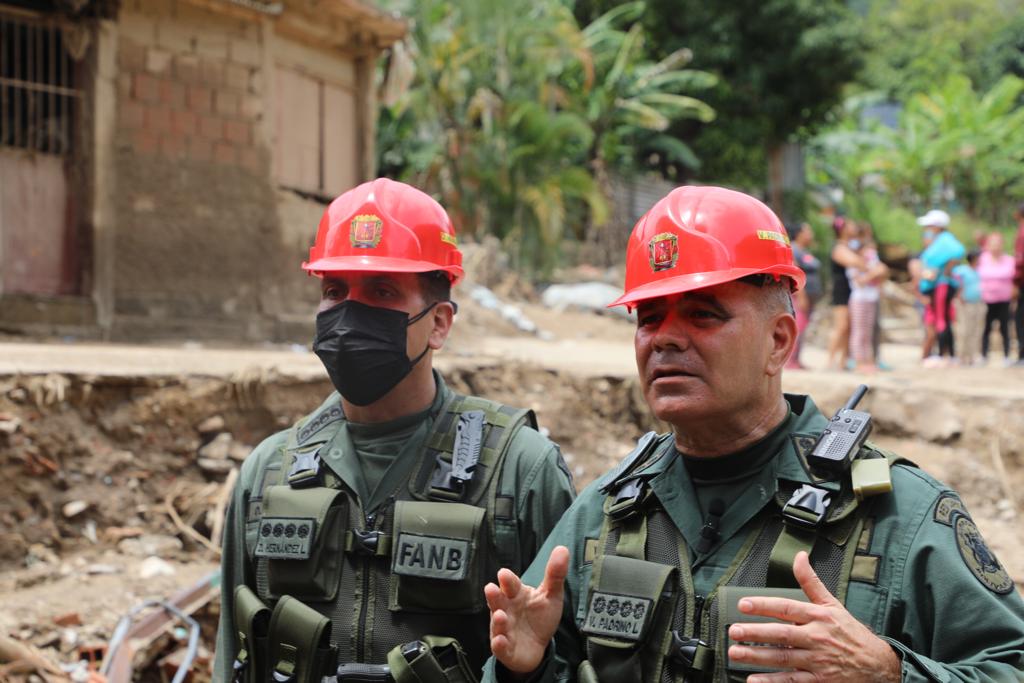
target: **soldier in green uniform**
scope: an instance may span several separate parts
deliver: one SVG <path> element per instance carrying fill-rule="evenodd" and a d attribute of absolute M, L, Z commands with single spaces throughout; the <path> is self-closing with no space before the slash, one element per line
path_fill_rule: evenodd
<path fill-rule="evenodd" d="M 781 373 L 797 336 L 789 291 L 803 286 L 781 224 L 768 208 L 749 196 L 723 189 L 683 187 L 663 198 L 635 227 L 628 247 L 625 294 L 616 302 L 637 308 L 636 355 L 641 387 L 654 414 L 674 427 L 670 435 L 648 435 L 616 469 L 589 485 L 559 523 L 522 579 L 504 568 L 485 590 L 491 611 L 492 658 L 484 680 L 644 682 L 1024 681 L 1024 604 L 955 492 L 910 464 L 862 439 L 871 416 L 851 409 L 828 421 L 807 396 L 782 394 Z"/>
<path fill-rule="evenodd" d="M 571 477 L 556 445 L 538 433 L 532 412 L 451 391 L 431 362 L 449 335 L 455 311 L 449 288 L 464 272 L 449 218 L 438 203 L 415 188 L 381 178 L 343 194 L 326 209 L 305 270 L 321 278 L 322 291 L 314 347 L 336 389 L 316 410 L 289 429 L 270 436 L 246 459 L 228 512 L 222 558 L 222 607 L 215 666 L 217 680 L 315 683 L 337 671 L 340 680 L 475 681 L 489 653 L 483 584 L 503 565 L 523 570 L 575 496 Z"/>

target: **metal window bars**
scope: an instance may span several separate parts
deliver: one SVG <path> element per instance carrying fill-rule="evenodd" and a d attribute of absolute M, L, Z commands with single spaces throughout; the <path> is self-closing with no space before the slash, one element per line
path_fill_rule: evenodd
<path fill-rule="evenodd" d="M 67 155 L 71 152 L 74 135 L 73 123 L 76 107 L 81 97 L 81 91 L 75 87 L 75 65 L 65 48 L 63 30 L 56 19 L 5 10 L 0 6 L 0 146 L 47 154 Z"/>

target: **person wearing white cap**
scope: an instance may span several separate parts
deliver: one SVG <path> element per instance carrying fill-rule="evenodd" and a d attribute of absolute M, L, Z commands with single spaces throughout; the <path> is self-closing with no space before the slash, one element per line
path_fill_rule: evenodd
<path fill-rule="evenodd" d="M 924 228 L 924 240 L 928 245 L 919 257 L 923 268 L 919 284 L 919 291 L 928 297 L 928 302 L 925 313 L 926 337 L 923 350 L 923 359 L 928 360 L 934 340 L 939 342 L 939 356 L 955 357 L 952 324 L 953 311 L 952 302 L 956 282 L 951 273 L 952 267 L 966 256 L 966 249 L 954 235 L 947 230 L 950 223 L 949 214 L 942 210 L 933 209 L 917 219 L 917 223 Z"/>

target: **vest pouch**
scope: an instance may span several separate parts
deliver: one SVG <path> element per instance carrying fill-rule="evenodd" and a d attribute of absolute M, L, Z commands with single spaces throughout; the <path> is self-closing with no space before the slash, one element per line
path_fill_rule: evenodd
<path fill-rule="evenodd" d="M 234 589 L 234 618 L 237 631 L 236 658 L 233 664 L 232 683 L 260 683 L 266 679 L 266 657 L 268 644 L 267 637 L 271 613 L 270 609 L 259 599 L 247 585 L 241 584 Z"/>
<path fill-rule="evenodd" d="M 808 602 L 806 595 L 798 588 L 768 588 L 729 586 L 723 586 L 718 589 L 717 600 L 718 604 L 720 641 L 719 651 L 723 654 L 726 681 L 744 682 L 751 674 L 780 672 L 786 670 L 758 665 L 728 661 L 728 648 L 735 644 L 749 644 L 735 641 L 728 634 L 729 626 L 735 623 L 787 623 L 770 617 L 746 614 L 739 611 L 738 602 L 743 597 L 776 597 Z"/>
<path fill-rule="evenodd" d="M 658 563 L 611 555 L 602 555 L 595 560 L 587 602 L 587 609 L 579 630 L 587 636 L 587 653 L 590 671 L 586 672 L 590 680 L 613 681 L 655 681 L 660 679 L 663 664 L 663 643 L 668 639 L 675 599 L 673 594 L 675 567 Z"/>
<path fill-rule="evenodd" d="M 331 623 L 329 619 L 295 599 L 285 596 L 279 600 L 270 618 L 268 638 L 269 648 L 268 666 L 270 675 L 266 680 L 276 683 L 320 683 L 323 677 L 335 673 L 334 652 L 330 647 Z"/>
<path fill-rule="evenodd" d="M 432 613 L 438 612 L 467 614 L 481 611 L 485 608 L 483 589 L 485 567 L 484 524 L 485 509 L 463 504 L 413 501 L 398 501 L 395 508 L 391 564 L 390 610 Z"/>
<path fill-rule="evenodd" d="M 329 601 L 334 599 L 340 582 L 344 550 L 344 527 L 346 523 L 346 499 L 342 491 L 323 487 L 296 489 L 286 485 L 269 486 L 265 493 L 255 557 L 266 558 L 269 590 L 272 598 L 289 595 L 306 602 Z"/>
<path fill-rule="evenodd" d="M 464 651 L 458 641 L 452 638 L 426 635 L 422 639 L 399 645 L 387 653 L 387 660 L 391 675 L 396 683 L 477 683 L 477 676 Z"/>

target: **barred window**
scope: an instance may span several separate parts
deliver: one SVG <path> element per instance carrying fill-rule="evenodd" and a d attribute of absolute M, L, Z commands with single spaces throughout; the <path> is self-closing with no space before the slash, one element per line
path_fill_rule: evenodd
<path fill-rule="evenodd" d="M 56 20 L 0 9 L 0 147 L 22 149 L 46 154 L 67 155 L 72 148 L 74 131 L 73 118 L 80 95 L 75 83 L 75 64 L 68 53 L 64 31 Z"/>

